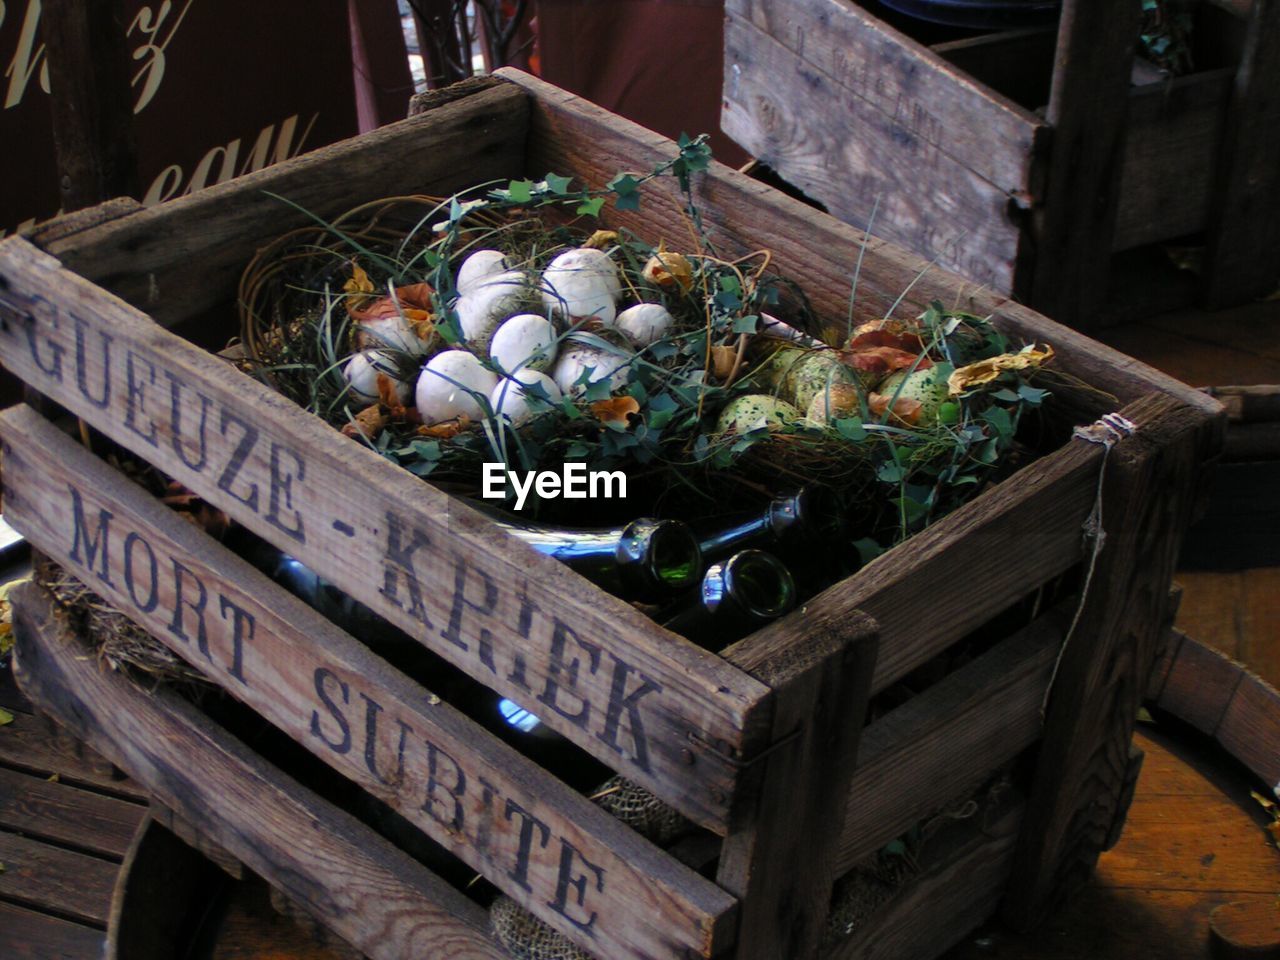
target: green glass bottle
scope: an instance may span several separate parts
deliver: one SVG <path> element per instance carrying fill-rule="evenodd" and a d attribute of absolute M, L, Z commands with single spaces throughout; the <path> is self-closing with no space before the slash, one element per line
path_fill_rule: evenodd
<path fill-rule="evenodd" d="M 797 603 L 796 585 L 788 568 L 774 555 L 758 549 L 746 549 L 711 565 L 704 575 L 698 592 L 678 605 L 665 611 L 657 618 L 663 626 L 709 649 L 717 649 L 788 613 Z"/>
<path fill-rule="evenodd" d="M 698 533 L 699 545 L 704 561 L 713 562 L 747 548 L 764 549 L 790 560 L 812 560 L 812 547 L 838 543 L 844 538 L 846 529 L 846 514 L 835 491 L 823 484 L 808 484 L 793 495 L 775 498 L 763 511 L 736 517 L 712 530 Z"/>

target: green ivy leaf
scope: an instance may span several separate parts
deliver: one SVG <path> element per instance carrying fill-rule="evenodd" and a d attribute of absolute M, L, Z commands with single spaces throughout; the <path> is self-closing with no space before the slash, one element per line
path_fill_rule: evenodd
<path fill-rule="evenodd" d="M 952 425 L 959 422 L 961 408 L 959 403 L 952 401 L 945 401 L 939 406 L 938 413 L 938 419 L 941 424 L 946 425 Z"/>
<path fill-rule="evenodd" d="M 897 484 L 903 481 L 906 475 L 906 472 L 903 466 L 895 461 L 890 460 L 881 464 L 877 469 L 877 476 L 881 481 L 891 484 Z"/>
<path fill-rule="evenodd" d="M 532 199 L 533 189 L 533 185 L 532 181 L 526 179 L 524 180 L 514 180 L 510 181 L 507 188 L 507 192 L 511 200 L 517 203 L 527 203 Z"/>
<path fill-rule="evenodd" d="M 562 196 L 566 194 L 570 185 L 572 182 L 572 178 L 558 175 L 553 173 L 548 173 L 544 179 L 549 190 L 555 195 Z"/>
<path fill-rule="evenodd" d="M 576 209 L 576 213 L 583 216 L 598 217 L 602 209 L 606 199 L 602 197 L 596 197 L 582 202 Z"/>
<path fill-rule="evenodd" d="M 834 424 L 836 431 L 844 438 L 856 444 L 866 440 L 868 434 L 860 420 L 849 418 L 835 420 Z"/>
<path fill-rule="evenodd" d="M 735 318 L 731 328 L 733 333 L 743 333 L 752 334 L 756 332 L 759 317 L 753 313 Z"/>
<path fill-rule="evenodd" d="M 638 210 L 640 206 L 640 193 L 637 191 L 619 195 L 616 199 L 614 205 L 618 211 L 631 211 Z"/>
<path fill-rule="evenodd" d="M 569 445 L 565 452 L 564 456 L 566 460 L 583 460 L 587 458 L 590 452 L 590 448 L 587 444 L 580 441 L 575 441 Z"/>

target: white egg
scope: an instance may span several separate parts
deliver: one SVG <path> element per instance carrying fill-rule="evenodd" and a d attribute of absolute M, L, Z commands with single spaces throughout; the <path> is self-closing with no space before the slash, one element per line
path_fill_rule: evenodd
<path fill-rule="evenodd" d="M 622 288 L 618 272 L 612 261 L 602 251 L 591 248 L 579 248 L 561 254 L 552 260 L 542 274 L 541 290 L 544 305 L 552 314 L 578 321 L 593 317 L 608 327 L 613 323 L 616 313 L 616 303 Z"/>
<path fill-rule="evenodd" d="M 481 364 L 480 360 L 467 350 L 446 350 L 432 358 L 422 370 L 416 385 L 416 407 L 425 424 L 429 425 L 461 416 L 478 419 L 484 416 L 484 409 L 473 394 L 489 395 L 497 381 L 497 376 Z"/>
<path fill-rule="evenodd" d="M 358 323 L 359 330 L 366 335 L 365 343 L 371 343 L 376 346 L 420 356 L 425 354 L 429 348 L 429 343 L 417 336 L 412 327 L 402 315 L 394 315 Z"/>
<path fill-rule="evenodd" d="M 454 303 L 464 341 L 471 348 L 487 352 L 492 335 L 502 321 L 516 312 L 528 301 L 530 293 L 525 275 L 518 271 L 508 271 L 481 279 Z"/>
<path fill-rule="evenodd" d="M 517 314 L 504 321 L 493 335 L 490 347 L 490 357 L 502 371 L 513 372 L 520 369 L 543 371 L 552 365 L 557 351 L 555 326 L 545 317 L 537 314 Z"/>
<path fill-rule="evenodd" d="M 480 280 L 506 272 L 509 268 L 509 262 L 504 254 L 498 250 L 482 249 L 474 252 L 466 257 L 459 268 L 455 286 L 458 294 L 465 294 L 475 287 Z"/>
<path fill-rule="evenodd" d="M 574 343 L 561 350 L 552 373 L 555 382 L 562 392 L 571 396 L 580 396 L 592 385 L 608 379 L 611 393 L 619 391 L 627 385 L 630 359 L 591 345 Z M 583 382 L 584 375 L 589 368 L 591 372 Z"/>
<path fill-rule="evenodd" d="M 625 334 L 638 349 L 648 346 L 666 335 L 674 323 L 674 318 L 662 304 L 640 303 L 626 309 L 617 315 L 614 326 Z"/>
<path fill-rule="evenodd" d="M 509 420 L 513 427 L 518 427 L 541 415 L 553 410 L 563 395 L 555 381 L 545 374 L 531 370 L 521 370 L 510 377 L 501 379 L 490 393 L 490 402 L 496 414 Z M 539 387 L 546 393 L 546 399 L 526 388 L 533 386 Z"/>
<path fill-rule="evenodd" d="M 401 406 L 408 402 L 413 390 L 412 384 L 398 377 L 399 367 L 393 354 L 385 350 L 366 350 L 352 356 L 343 367 L 343 374 L 349 385 L 354 398 L 370 403 L 377 402 L 380 398 L 377 382 L 378 374 L 385 374 L 392 384 Z"/>

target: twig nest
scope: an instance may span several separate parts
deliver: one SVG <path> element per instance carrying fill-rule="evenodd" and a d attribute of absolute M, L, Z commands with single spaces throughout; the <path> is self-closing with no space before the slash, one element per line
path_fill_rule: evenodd
<path fill-rule="evenodd" d="M 760 313 L 759 318 L 758 333 L 763 336 L 784 340 L 809 348 L 822 348 L 826 346 L 822 341 L 766 313 Z"/>
<path fill-rule="evenodd" d="M 556 332 L 554 324 L 545 317 L 538 314 L 525 313 L 515 315 L 504 321 L 493 335 L 490 346 L 490 357 L 500 370 L 510 373 L 523 369 L 546 371 L 554 361 L 557 351 Z"/>
<path fill-rule="evenodd" d="M 748 394 L 735 398 L 726 405 L 719 416 L 716 427 L 716 433 L 745 433 L 763 427 L 773 432 L 794 422 L 800 418 L 800 410 L 792 404 L 779 398 L 765 394 Z"/>
<path fill-rule="evenodd" d="M 813 398 L 806 410 L 806 419 L 818 425 L 826 425 L 834 421 L 859 416 L 861 412 L 861 406 L 859 398 L 860 392 L 857 386 L 846 383 L 836 383 L 826 389 L 820 390 Z"/>
<path fill-rule="evenodd" d="M 367 403 L 375 403 L 384 398 L 384 392 L 378 387 L 380 378 L 390 385 L 400 405 L 406 405 L 413 392 L 413 384 L 401 378 L 401 370 L 394 353 L 388 350 L 369 349 L 353 355 L 343 367 L 343 374 L 354 398 Z"/>
<path fill-rule="evenodd" d="M 468 351 L 455 349 L 442 352 L 433 357 L 422 370 L 416 385 L 416 405 L 425 425 L 429 425 L 464 416 L 475 420 L 484 416 L 484 410 L 475 395 L 488 397 L 497 382 L 497 376 L 483 365 L 477 357 Z"/>
<path fill-rule="evenodd" d="M 425 355 L 433 345 L 433 325 L 429 323 L 415 323 L 399 313 L 363 320 L 357 323 L 358 338 L 361 345 L 372 348 L 382 348 L 418 356 Z M 429 333 L 427 337 L 418 336 L 420 331 Z"/>
<path fill-rule="evenodd" d="M 603 251 L 591 248 L 577 248 L 556 256 L 542 273 L 541 291 L 544 305 L 551 314 L 575 322 L 593 318 L 606 326 L 614 325 L 617 299 L 621 294 L 621 282 L 616 267 Z"/>
<path fill-rule="evenodd" d="M 487 354 L 492 336 L 503 320 L 520 311 L 529 301 L 529 291 L 525 275 L 518 271 L 508 271 L 482 278 L 454 303 L 464 341 L 470 348 Z"/>
<path fill-rule="evenodd" d="M 572 343 L 561 351 L 552 372 L 554 381 L 563 393 L 573 397 L 581 396 L 589 387 L 607 379 L 611 393 L 619 391 L 627 385 L 629 368 L 631 358 L 588 344 Z"/>
<path fill-rule="evenodd" d="M 643 349 L 665 336 L 674 324 L 674 319 L 665 306 L 653 303 L 640 303 L 621 311 L 616 318 L 614 326 L 625 335 L 637 349 Z"/>
<path fill-rule="evenodd" d="M 918 422 L 927 423 L 936 420 L 941 405 L 949 399 L 950 393 L 946 378 L 941 375 L 944 368 L 936 367 L 910 372 L 903 370 L 892 374 L 882 381 L 877 389 L 877 393 L 891 403 L 896 399 L 921 403 Z"/>
<path fill-rule="evenodd" d="M 455 285 L 457 292 L 461 295 L 469 292 L 485 279 L 507 272 L 510 268 L 510 264 L 505 254 L 498 250 L 484 249 L 474 252 L 465 258 L 459 268 Z"/>
<path fill-rule="evenodd" d="M 535 418 L 556 408 L 562 397 L 562 392 L 554 380 L 545 374 L 534 370 L 522 370 L 499 380 L 490 393 L 490 403 L 498 417 L 508 420 L 512 427 L 519 427 Z"/>

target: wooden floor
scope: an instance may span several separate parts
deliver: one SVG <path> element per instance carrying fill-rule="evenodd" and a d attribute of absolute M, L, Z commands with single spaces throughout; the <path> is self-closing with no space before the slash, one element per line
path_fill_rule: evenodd
<path fill-rule="evenodd" d="M 57 730 L 50 721 L 36 714 L 14 685 L 10 670 L 0 668 L 0 707 L 14 716 L 12 722 L 0 727 L 0 903 L 0 957 L 4 960 L 99 960 L 102 954 L 113 889 L 121 861 L 147 809 L 146 795 L 101 758 Z"/>

